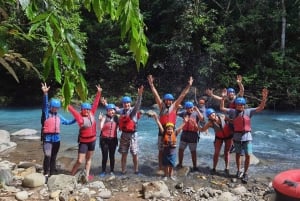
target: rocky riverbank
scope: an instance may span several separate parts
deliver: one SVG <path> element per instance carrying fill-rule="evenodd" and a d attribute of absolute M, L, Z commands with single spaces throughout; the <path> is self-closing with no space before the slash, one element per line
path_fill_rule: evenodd
<path fill-rule="evenodd" d="M 104 177 L 98 177 L 99 167 L 93 167 L 94 178 L 87 183 L 82 183 L 81 174 L 74 176 L 70 176 L 69 171 L 74 161 L 74 157 L 71 153 L 76 155 L 76 151 L 62 148 L 61 150 L 69 153 L 60 155 L 57 165 L 58 169 L 57 175 L 50 176 L 47 185 L 43 176 L 41 167 L 43 156 L 40 140 L 12 138 L 16 145 L 3 152 L 0 153 L 0 181 L 2 186 L 0 193 L 0 200 L 68 200 L 72 201 L 79 200 L 105 200 L 118 201 L 129 200 L 133 201 L 146 200 L 161 200 L 182 201 L 186 200 L 215 201 L 253 201 L 275 201 L 275 196 L 274 191 L 271 185 L 272 177 L 260 175 L 250 175 L 249 182 L 245 185 L 238 179 L 234 178 L 234 172 L 228 177 L 221 171 L 216 175 L 211 175 L 209 167 L 199 167 L 199 171 L 191 172 L 189 167 L 185 167 L 176 170 L 176 180 L 164 180 L 161 175 L 158 175 L 155 170 L 157 165 L 149 163 L 149 166 L 141 166 L 141 175 L 136 175 L 129 171 L 126 175 L 121 175 L 117 170 L 114 175 L 108 174 Z M 117 168 L 120 164 L 116 164 Z"/>

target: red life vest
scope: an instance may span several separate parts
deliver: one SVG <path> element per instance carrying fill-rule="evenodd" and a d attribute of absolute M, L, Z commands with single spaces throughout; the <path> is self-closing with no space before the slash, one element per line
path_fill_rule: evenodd
<path fill-rule="evenodd" d="M 216 137 L 219 138 L 223 139 L 230 138 L 232 136 L 232 132 L 230 127 L 229 124 L 226 123 L 222 129 L 216 132 L 215 133 Z"/>
<path fill-rule="evenodd" d="M 166 147 L 170 147 L 175 148 L 176 146 L 176 141 L 177 141 L 175 132 L 171 132 L 173 133 L 170 135 L 165 132 L 163 138 L 162 137 L 163 146 Z"/>
<path fill-rule="evenodd" d="M 184 123 L 186 124 L 184 125 L 182 130 L 188 132 L 198 132 L 198 127 L 196 126 L 197 124 L 196 119 L 190 117 L 188 121 L 189 122 Z"/>
<path fill-rule="evenodd" d="M 229 139 L 231 138 L 233 133 L 232 134 L 232 130 L 229 123 L 226 123 L 225 120 L 218 115 L 217 116 L 219 119 L 221 123 L 220 124 L 216 122 L 211 121 L 213 124 L 213 128 L 215 132 L 215 137 L 218 139 Z"/>
<path fill-rule="evenodd" d="M 175 126 L 176 122 L 176 117 L 177 119 L 176 111 L 174 110 L 170 111 L 166 108 L 163 108 L 160 113 L 160 117 L 159 119 L 160 123 L 164 126 L 166 123 L 170 122 L 174 124 Z"/>
<path fill-rule="evenodd" d="M 110 117 L 106 116 L 106 119 L 105 119 L 103 127 L 101 131 L 101 137 L 104 138 L 116 138 L 117 136 L 117 122 L 116 122 L 114 117 Z"/>
<path fill-rule="evenodd" d="M 251 130 L 251 120 L 249 116 L 243 114 L 245 113 L 243 111 L 242 114 L 237 116 L 233 121 L 234 128 L 234 132 L 242 132 L 240 133 L 250 132 Z"/>
<path fill-rule="evenodd" d="M 94 115 L 91 115 L 87 117 L 82 117 L 83 121 L 83 126 L 81 127 L 79 133 L 80 131 L 79 138 L 79 142 L 87 143 L 92 142 L 96 140 L 96 124 L 95 120 Z"/>
<path fill-rule="evenodd" d="M 58 115 L 54 115 L 50 113 L 48 118 L 44 121 L 43 133 L 48 134 L 55 134 L 60 133 L 60 119 Z"/>
<path fill-rule="evenodd" d="M 127 133 L 135 132 L 136 130 L 136 123 L 131 119 L 129 115 L 124 114 L 119 117 L 119 127 L 122 132 L 129 132 Z"/>
<path fill-rule="evenodd" d="M 236 102 L 232 101 L 229 103 L 229 107 L 227 108 L 235 109 L 236 108 L 235 103 Z"/>

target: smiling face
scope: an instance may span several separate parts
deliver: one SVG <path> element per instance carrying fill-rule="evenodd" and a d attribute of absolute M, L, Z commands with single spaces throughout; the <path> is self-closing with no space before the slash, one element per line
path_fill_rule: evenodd
<path fill-rule="evenodd" d="M 208 118 L 213 121 L 217 120 L 216 119 L 216 113 L 213 112 L 213 114 L 212 112 Z"/>
<path fill-rule="evenodd" d="M 89 115 L 89 111 L 91 110 L 82 108 L 81 111 L 81 115 L 84 116 L 88 116 Z"/>
<path fill-rule="evenodd" d="M 245 105 L 243 104 L 235 104 L 235 109 L 239 111 L 243 111 L 245 109 Z"/>
<path fill-rule="evenodd" d="M 235 92 L 228 92 L 227 95 L 229 100 L 231 100 L 235 99 Z"/>
<path fill-rule="evenodd" d="M 174 100 L 166 99 L 165 98 L 164 102 L 166 106 L 166 107 L 170 107 L 172 105 L 173 101 Z"/>
<path fill-rule="evenodd" d="M 169 135 L 171 135 L 173 133 L 174 129 L 174 127 L 170 126 L 169 125 L 166 129 L 166 133 Z"/>
<path fill-rule="evenodd" d="M 107 115 L 111 117 L 115 114 L 115 110 L 113 109 L 107 109 Z"/>
<path fill-rule="evenodd" d="M 130 109 L 131 105 L 131 103 L 129 102 L 123 102 L 122 105 L 123 103 L 123 108 L 126 110 Z"/>

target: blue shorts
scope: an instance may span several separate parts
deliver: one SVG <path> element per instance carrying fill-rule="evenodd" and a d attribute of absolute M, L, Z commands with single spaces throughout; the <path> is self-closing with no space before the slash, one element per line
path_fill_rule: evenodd
<path fill-rule="evenodd" d="M 92 141 L 94 142 L 84 143 L 81 142 L 79 145 L 79 149 L 78 152 L 81 153 L 87 153 L 89 151 L 94 151 L 95 149 L 96 141 Z"/>
<path fill-rule="evenodd" d="M 168 154 L 164 152 L 163 155 L 163 160 L 162 162 L 163 166 L 168 166 L 175 167 L 176 163 L 176 153 Z"/>
<path fill-rule="evenodd" d="M 253 153 L 252 142 L 253 141 L 234 141 L 235 152 L 238 154 L 243 154 L 244 152 L 247 156 L 248 155 Z"/>

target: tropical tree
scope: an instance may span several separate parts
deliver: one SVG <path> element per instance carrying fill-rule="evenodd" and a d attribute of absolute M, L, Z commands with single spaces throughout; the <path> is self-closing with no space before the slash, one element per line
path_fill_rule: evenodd
<path fill-rule="evenodd" d="M 42 60 L 43 67 L 44 67 L 42 80 L 46 81 L 49 75 L 53 74 L 55 79 L 62 87 L 62 92 L 65 106 L 70 103 L 71 98 L 75 91 L 82 100 L 86 100 L 88 95 L 87 84 L 83 74 L 86 70 L 86 66 L 84 61 L 85 35 L 80 33 L 79 28 L 81 20 L 80 16 L 74 16 L 74 13 L 79 13 L 79 9 L 84 8 L 95 13 L 99 22 L 105 18 L 109 18 L 119 24 L 121 33 L 121 37 L 128 45 L 129 51 L 131 51 L 136 62 L 137 69 L 146 64 L 148 57 L 148 51 L 146 45 L 147 40 L 144 31 L 143 17 L 139 11 L 139 0 L 86 0 L 82 1 L 78 0 L 42 0 L 30 0 L 26 1 L 20 0 L 11 0 L 4 3 L 0 4 L 0 11 L 5 10 L 4 5 L 19 7 L 23 10 L 28 20 L 28 27 L 23 27 L 19 29 L 14 29 L 17 33 L 25 38 L 34 41 L 38 41 L 44 44 L 44 54 Z M 11 29 L 3 29 L 6 27 L 1 24 L 0 31 L 2 38 L 0 45 L 1 56 L 3 62 L 5 58 L 7 44 L 5 42 L 4 38 L 10 33 Z M 2 62 L 2 66 L 8 69 L 13 76 L 17 79 L 12 68 L 7 68 L 9 66 Z M 10 24 L 8 25 L 15 26 L 15 24 Z M 28 61 L 23 60 L 23 63 Z"/>

